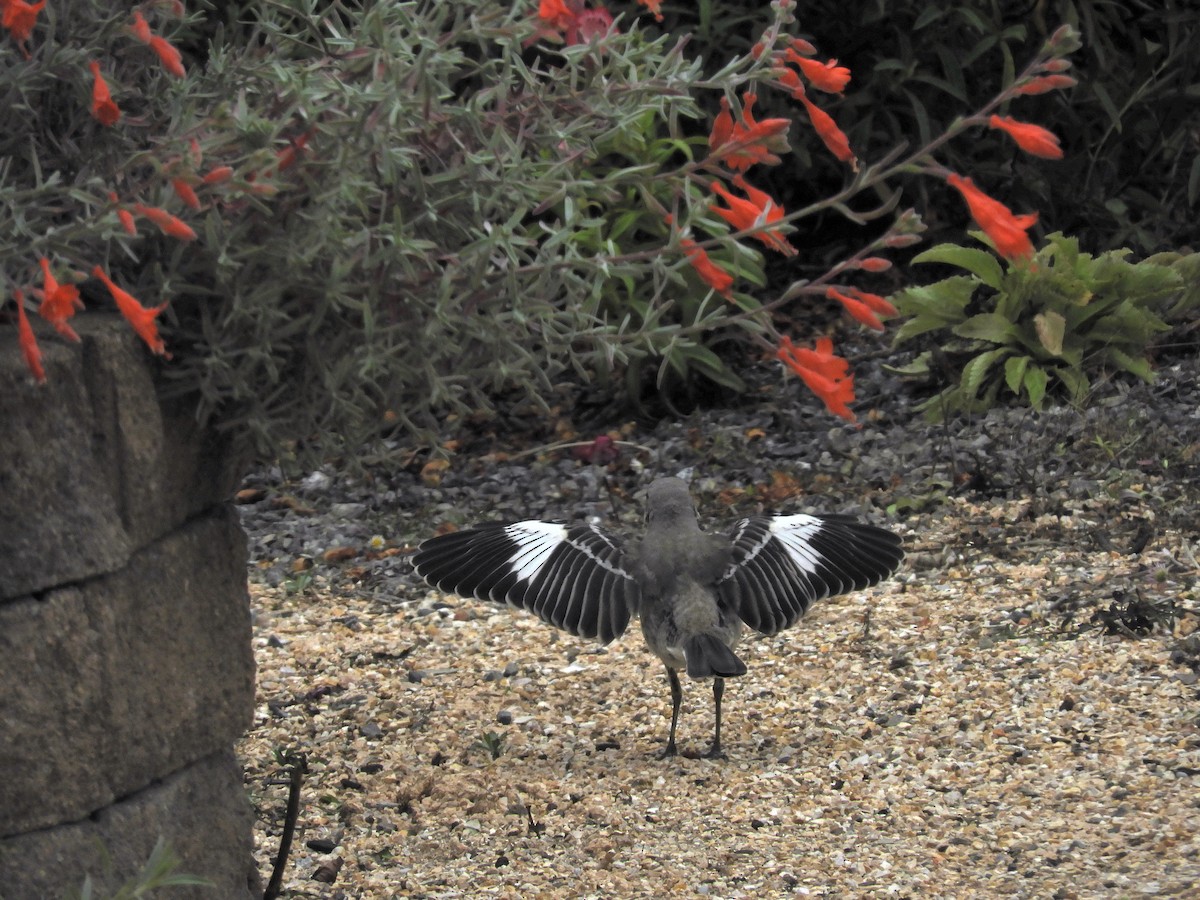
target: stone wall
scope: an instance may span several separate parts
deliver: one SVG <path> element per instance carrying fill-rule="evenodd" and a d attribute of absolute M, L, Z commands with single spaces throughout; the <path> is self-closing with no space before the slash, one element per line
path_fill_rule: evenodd
<path fill-rule="evenodd" d="M 61 896 L 78 889 L 89 874 L 103 897 L 139 871 L 162 836 L 183 861 L 178 870 L 211 879 L 217 890 L 178 889 L 171 896 L 248 898 L 260 892 L 251 849 L 252 813 L 231 746 L 253 720 L 254 676 L 246 586 L 245 540 L 229 502 L 241 469 L 227 442 L 197 428 L 185 410 L 173 411 L 156 398 L 152 360 L 122 320 L 110 314 L 88 313 L 77 318 L 82 344 L 68 344 L 48 334 L 41 340 L 48 383 L 33 384 L 17 348 L 14 327 L 0 327 L 0 900 Z"/>

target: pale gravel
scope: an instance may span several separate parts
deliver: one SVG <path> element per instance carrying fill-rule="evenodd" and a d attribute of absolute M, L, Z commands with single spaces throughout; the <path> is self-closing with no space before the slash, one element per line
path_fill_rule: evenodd
<path fill-rule="evenodd" d="M 258 813 L 257 856 L 265 874 L 277 844 L 285 795 L 272 750 L 289 747 L 307 753 L 311 769 L 284 896 L 324 898 L 447 897 L 1071 897 L 1194 896 L 1200 877 L 1200 713 L 1195 672 L 1179 653 L 1197 640 L 1196 534 L 1168 528 L 1137 555 L 1095 550 L 1086 538 L 1108 514 L 1100 501 L 1079 502 L 1060 515 L 1033 517 L 1027 501 L 949 499 L 939 515 L 900 523 L 912 558 L 899 577 L 871 591 L 822 602 L 792 631 L 743 644 L 749 675 L 728 683 L 724 737 L 728 759 L 655 759 L 666 733 L 669 700 L 663 671 L 635 630 L 604 650 L 549 629 L 532 617 L 418 589 L 392 602 L 324 588 L 322 578 L 298 594 L 259 584 L 253 587 L 259 703 L 255 726 L 239 748 Z M 1088 625 L 1088 613 L 1138 591 L 1149 602 L 1175 604 L 1170 625 L 1139 641 Z M 686 681 L 680 745 L 691 755 L 706 750 L 713 718 L 708 685 Z M 478 743 L 488 731 L 504 738 L 496 760 Z M 342 860 L 332 885 L 311 877 L 334 860 Z M 333 853 L 315 852 L 306 841 L 331 839 Z"/>
<path fill-rule="evenodd" d="M 860 379 L 864 428 L 833 425 L 801 393 L 764 382 L 759 399 L 740 408 L 618 434 L 648 448 L 599 469 L 559 452 L 506 456 L 502 437 L 459 446 L 445 468 L 379 465 L 359 479 L 331 469 L 297 481 L 269 469 L 251 475 L 241 509 L 250 540 L 259 701 L 254 727 L 238 747 L 257 814 L 256 854 L 265 879 L 278 844 L 286 795 L 275 750 L 304 751 L 311 767 L 283 896 L 300 898 L 481 897 L 1188 897 L 1200 881 L 1200 540 L 1200 357 L 1161 365 L 1157 385 L 1105 384 L 1084 413 L 1002 410 L 947 428 L 925 426 L 911 412 L 913 398 L 881 370 Z M 748 676 L 728 682 L 723 761 L 691 758 L 707 749 L 713 720 L 710 689 L 685 679 L 680 758 L 658 761 L 670 714 L 666 679 L 636 629 L 606 649 L 563 635 L 526 615 L 432 592 L 415 581 L 407 559 L 414 542 L 439 527 L 484 518 L 595 516 L 620 529 L 636 530 L 641 513 L 633 491 L 653 474 L 694 465 L 701 517 L 715 524 L 753 510 L 855 512 L 902 533 L 910 556 L 898 578 L 870 591 L 822 602 L 790 632 L 743 643 Z M 1164 613 L 1155 632 L 1135 639 L 1119 611 L 1132 600 Z M 503 740 L 495 760 L 484 745 L 489 732 Z"/>

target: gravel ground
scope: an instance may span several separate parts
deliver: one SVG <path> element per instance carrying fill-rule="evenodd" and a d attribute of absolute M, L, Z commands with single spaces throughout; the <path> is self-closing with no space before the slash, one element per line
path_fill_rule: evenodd
<path fill-rule="evenodd" d="M 579 459 L 572 448 L 536 451 L 512 437 L 533 413 L 461 426 L 446 460 L 418 456 L 351 477 L 328 469 L 293 480 L 267 469 L 247 479 L 240 506 L 250 539 L 260 694 L 256 725 L 239 747 L 259 817 L 257 857 L 265 874 L 277 849 L 286 797 L 275 750 L 303 751 L 310 767 L 284 897 L 1008 896 L 1033 897 L 1192 896 L 1200 877 L 1200 597 L 1197 590 L 1200 504 L 1200 359 L 1164 365 L 1156 385 L 1106 385 L 1085 413 L 1004 410 L 948 427 L 926 425 L 911 413 L 911 399 L 880 369 L 860 376 L 862 428 L 834 424 L 796 390 L 765 383 L 758 402 L 652 428 L 616 427 L 617 458 Z M 656 474 L 691 469 L 700 514 L 714 526 L 755 510 L 853 512 L 903 534 L 910 557 L 897 577 L 874 590 L 821 602 L 794 630 L 743 644 L 749 675 L 727 683 L 723 761 L 701 760 L 712 730 L 711 691 L 685 679 L 680 758 L 659 761 L 671 704 L 660 663 L 642 646 L 637 628 L 605 649 L 557 632 L 530 616 L 438 594 L 417 583 L 406 560 L 416 541 L 440 529 L 484 519 L 590 517 L 635 532 L 641 519 L 636 491 Z M 553 423 L 560 441 L 593 439 L 565 416 Z"/>

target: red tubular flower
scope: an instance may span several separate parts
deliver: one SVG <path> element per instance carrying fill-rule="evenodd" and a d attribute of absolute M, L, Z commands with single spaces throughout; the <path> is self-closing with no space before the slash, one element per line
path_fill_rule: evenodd
<path fill-rule="evenodd" d="M 42 362 L 42 355 L 31 326 L 24 305 L 25 296 L 20 289 L 14 289 L 13 296 L 17 306 L 18 326 L 18 338 L 20 347 L 27 366 L 38 383 L 45 383 L 46 378 Z"/>
<path fill-rule="evenodd" d="M 563 0 L 540 0 L 538 14 L 539 18 L 547 24 L 560 29 L 565 29 L 574 19 L 574 13 L 569 10 Z"/>
<path fill-rule="evenodd" d="M 870 328 L 877 331 L 883 331 L 884 327 L 882 323 L 865 303 L 850 297 L 830 286 L 826 291 L 826 297 L 839 301 L 851 317 Z"/>
<path fill-rule="evenodd" d="M 180 52 L 168 41 L 160 36 L 152 35 L 149 44 L 151 48 L 158 56 L 164 67 L 170 74 L 182 78 L 187 74 L 183 65 Z"/>
<path fill-rule="evenodd" d="M 875 273 L 886 271 L 892 267 L 891 261 L 881 257 L 867 257 L 854 263 L 854 267 L 870 272 Z"/>
<path fill-rule="evenodd" d="M 59 334 L 71 341 L 79 342 L 80 338 L 74 330 L 67 324 L 67 320 L 79 309 L 83 308 L 78 289 L 73 285 L 60 285 L 51 273 L 48 258 L 42 257 L 39 262 L 43 275 L 42 302 L 38 311 L 42 318 L 49 322 Z"/>
<path fill-rule="evenodd" d="M 214 168 L 201 178 L 201 183 L 205 185 L 211 185 L 224 182 L 232 178 L 234 171 L 232 167 L 228 166 L 219 166 Z"/>
<path fill-rule="evenodd" d="M 804 56 L 814 56 L 817 52 L 815 46 L 808 41 L 797 37 L 790 40 L 791 48 L 791 52 Z"/>
<path fill-rule="evenodd" d="M 647 8 L 654 16 L 656 20 L 660 22 L 663 21 L 663 16 L 661 10 L 661 0 L 638 0 L 639 3 Z"/>
<path fill-rule="evenodd" d="M 300 155 L 304 151 L 311 136 L 311 132 L 305 132 L 290 141 L 289 145 L 276 153 L 277 164 L 277 171 L 283 171 L 295 164 Z"/>
<path fill-rule="evenodd" d="M 830 286 L 826 291 L 826 297 L 840 302 L 851 317 L 876 331 L 883 331 L 884 327 L 877 315 L 895 315 L 898 311 L 882 296 L 862 291 L 856 288 L 846 288 L 842 290 Z"/>
<path fill-rule="evenodd" d="M 970 179 L 951 173 L 946 179 L 948 184 L 960 192 L 967 204 L 972 216 L 987 235 L 1001 255 L 1010 260 L 1026 259 L 1033 255 L 1033 247 L 1026 231 L 1035 224 L 1038 217 L 1036 213 L 1015 215 L 1008 207 L 979 190 Z"/>
<path fill-rule="evenodd" d="M 196 210 L 200 209 L 200 202 L 193 188 L 183 178 L 174 178 L 171 183 L 174 191 L 181 200 L 189 207 Z"/>
<path fill-rule="evenodd" d="M 757 98 L 755 94 L 747 93 L 743 95 L 742 122 L 734 122 L 727 98 L 721 98 L 721 110 L 715 119 L 709 138 L 710 151 L 730 169 L 736 172 L 743 172 L 752 165 L 759 163 L 770 165 L 779 164 L 780 158 L 771 151 L 785 152 L 789 149 L 786 136 L 791 120 L 780 118 L 772 118 L 760 121 L 754 119 L 752 110 Z"/>
<path fill-rule="evenodd" d="M 740 175 L 733 180 L 735 185 L 748 193 L 750 199 L 740 198 L 730 192 L 719 182 L 713 182 L 711 188 L 729 203 L 728 210 L 713 203 L 709 208 L 723 218 L 737 231 L 755 229 L 753 236 L 769 247 L 785 255 L 794 255 L 798 252 L 776 228 L 767 227 L 783 218 L 783 210 L 765 192 L 752 188 Z"/>
<path fill-rule="evenodd" d="M 701 279 L 717 292 L 728 299 L 731 295 L 731 289 L 734 280 L 732 276 L 714 263 L 704 249 L 700 247 L 691 238 L 683 237 L 680 242 L 691 264 Z"/>
<path fill-rule="evenodd" d="M 602 6 L 587 10 L 581 0 L 540 0 L 538 12 L 540 23 L 535 39 L 543 37 L 560 37 L 567 46 L 588 42 L 593 38 L 602 38 L 613 24 L 612 15 Z"/>
<path fill-rule="evenodd" d="M 91 273 L 107 286 L 119 310 L 136 332 L 155 354 L 170 358 L 163 341 L 159 335 L 155 319 L 166 307 L 167 303 L 151 308 L 145 307 L 133 296 L 116 285 L 98 264 Z"/>
<path fill-rule="evenodd" d="M 136 39 L 145 44 L 149 44 L 153 35 L 149 25 L 140 11 L 136 9 L 133 12 L 133 21 L 132 30 Z"/>
<path fill-rule="evenodd" d="M 3 8 L 0 18 L 0 24 L 8 30 L 14 41 L 22 45 L 28 40 L 36 24 L 38 13 L 45 7 L 45 0 L 32 4 L 22 0 L 3 0 L 0 4 Z"/>
<path fill-rule="evenodd" d="M 850 163 L 852 167 L 856 167 L 857 163 L 856 157 L 849 145 L 848 138 L 840 129 L 832 118 L 824 111 L 815 105 L 802 91 L 798 96 L 805 108 L 818 135 L 832 154 L 841 161 Z"/>
<path fill-rule="evenodd" d="M 832 351 L 832 340 L 827 337 L 819 338 L 815 350 L 797 347 L 785 335 L 777 351 L 777 357 L 804 381 L 807 387 L 824 402 L 830 411 L 851 422 L 856 419 L 848 404 L 854 400 L 853 381 L 847 361 L 834 355 Z"/>
<path fill-rule="evenodd" d="M 795 99 L 799 99 L 804 92 L 804 87 L 799 75 L 796 71 L 785 66 L 779 66 L 772 70 L 772 74 L 776 77 L 781 87 L 789 92 Z"/>
<path fill-rule="evenodd" d="M 803 56 L 793 50 L 788 50 L 785 55 L 789 61 L 796 65 L 807 80 L 818 90 L 838 94 L 842 93 L 852 77 L 849 68 L 837 65 L 837 60 L 833 59 L 824 63 Z"/>
<path fill-rule="evenodd" d="M 89 67 L 93 75 L 92 101 L 91 114 L 107 128 L 113 125 L 120 119 L 121 111 L 117 105 L 112 99 L 109 87 L 101 74 L 99 62 L 90 60 Z"/>
<path fill-rule="evenodd" d="M 1073 77 L 1060 74 L 1041 75 L 1013 88 L 1012 93 L 1016 95 L 1032 95 L 1045 93 L 1051 91 L 1075 86 L 1078 82 Z"/>
<path fill-rule="evenodd" d="M 137 236 L 137 228 L 132 214 L 125 208 L 117 206 L 116 213 L 121 224 L 125 231 L 131 236 Z M 115 192 L 109 192 L 108 199 L 113 203 L 118 205 L 119 199 Z"/>
<path fill-rule="evenodd" d="M 885 298 L 880 295 L 864 291 L 854 287 L 850 287 L 845 289 L 850 296 L 862 302 L 876 314 L 890 317 L 898 314 L 898 310 Z"/>
<path fill-rule="evenodd" d="M 170 236 L 187 241 L 195 240 L 197 235 L 187 224 L 173 215 L 160 208 L 154 207 L 148 207 L 141 204 L 135 204 L 136 211 L 150 220 L 164 232 Z"/>
<path fill-rule="evenodd" d="M 1032 155 L 1049 159 L 1060 159 L 1064 156 L 1057 136 L 1048 130 L 1035 124 L 1021 122 L 1010 117 L 1001 117 L 993 114 L 988 121 L 989 127 L 1001 130 L 1010 135 L 1021 149 Z"/>

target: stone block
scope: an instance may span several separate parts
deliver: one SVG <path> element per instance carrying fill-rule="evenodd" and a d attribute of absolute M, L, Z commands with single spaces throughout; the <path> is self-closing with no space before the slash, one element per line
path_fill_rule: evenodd
<path fill-rule="evenodd" d="M 232 445 L 233 441 L 195 423 L 192 406 L 183 401 L 163 401 L 156 392 L 154 367 L 168 364 L 148 358 L 148 351 L 118 315 L 86 312 L 73 320 L 82 343 L 67 343 L 40 328 L 46 383 L 38 386 L 31 379 L 16 345 L 16 329 L 0 329 L 0 445 L 6 461 L 0 469 L 0 600 L 75 582 L 121 568 L 132 549 L 166 534 L 209 507 L 226 501 L 234 490 L 247 458 Z"/>
<path fill-rule="evenodd" d="M 245 581 L 246 540 L 231 506 L 222 506 L 130 556 L 127 565 L 116 572 L 0 605 L 0 771 L 0 837 L 81 819 L 197 759 L 230 747 L 253 721 L 254 669 Z"/>
<path fill-rule="evenodd" d="M 241 769 L 232 752 L 226 749 L 204 758 L 147 786 L 92 816 L 54 828 L 0 839 L 0 900 L 27 900 L 73 896 L 90 875 L 97 898 L 113 896 L 121 885 L 141 871 L 160 836 L 181 860 L 175 871 L 206 878 L 214 887 L 177 887 L 153 894 L 188 900 L 257 900 L 263 893 L 252 855 L 252 810 L 242 788 Z"/>

